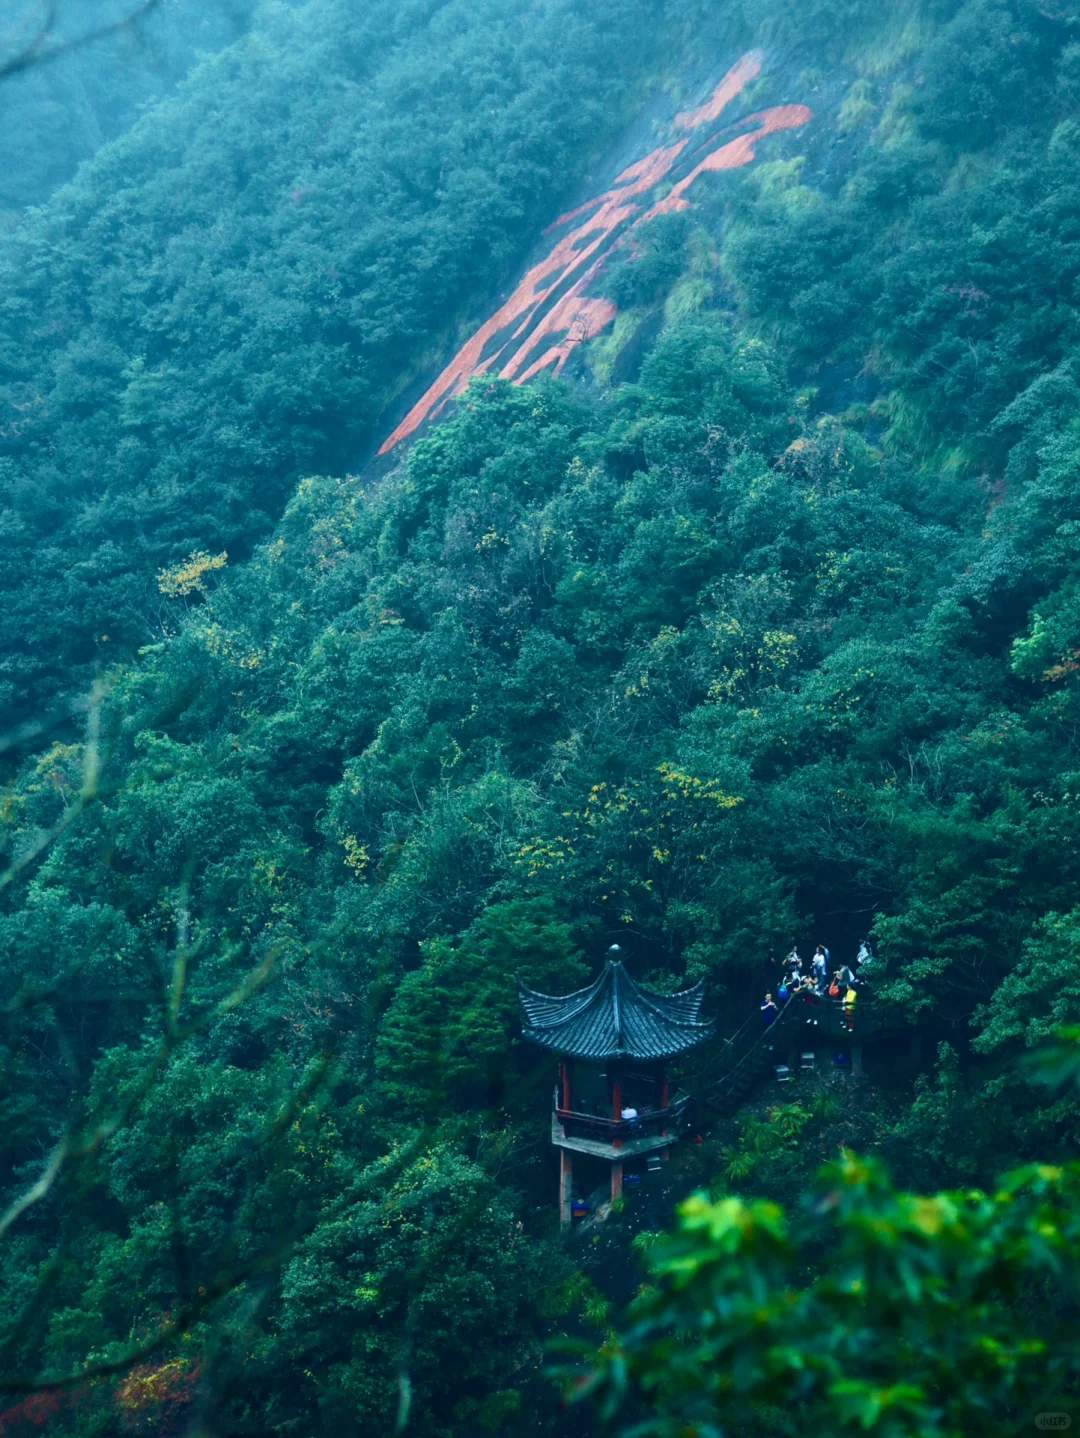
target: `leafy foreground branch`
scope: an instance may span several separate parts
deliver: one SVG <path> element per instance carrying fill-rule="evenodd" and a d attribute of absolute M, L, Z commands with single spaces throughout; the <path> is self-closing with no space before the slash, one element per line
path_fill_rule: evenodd
<path fill-rule="evenodd" d="M 974 1191 L 919 1196 L 896 1191 L 881 1164 L 846 1153 L 824 1170 L 806 1213 L 796 1217 L 770 1202 L 696 1196 L 683 1205 L 677 1230 L 647 1250 L 652 1281 L 632 1307 L 628 1331 L 608 1343 L 595 1370 L 573 1386 L 575 1398 L 593 1398 L 608 1425 L 621 1419 L 626 1433 L 702 1438 L 745 1433 L 916 1435 L 1014 1434 L 1069 1413 L 1074 1401 L 1080 1329 L 1075 1298 L 1080 1271 L 1080 1164 L 1029 1166 L 1007 1176 L 995 1194 Z"/>

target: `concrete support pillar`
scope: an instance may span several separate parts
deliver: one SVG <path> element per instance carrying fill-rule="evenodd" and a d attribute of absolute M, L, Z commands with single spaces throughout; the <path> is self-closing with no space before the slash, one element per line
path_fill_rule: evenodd
<path fill-rule="evenodd" d="M 560 1222 L 563 1227 L 567 1227 L 571 1224 L 572 1216 L 571 1206 L 572 1194 L 572 1155 L 570 1151 L 565 1149 L 560 1149 L 559 1207 L 560 1213 Z"/>
<path fill-rule="evenodd" d="M 611 1198 L 613 1202 L 621 1197 L 623 1189 L 623 1164 L 621 1160 L 612 1164 L 611 1171 Z"/>
<path fill-rule="evenodd" d="M 863 1044 L 854 1044 L 851 1049 L 851 1066 L 853 1076 L 861 1077 L 863 1074 Z"/>

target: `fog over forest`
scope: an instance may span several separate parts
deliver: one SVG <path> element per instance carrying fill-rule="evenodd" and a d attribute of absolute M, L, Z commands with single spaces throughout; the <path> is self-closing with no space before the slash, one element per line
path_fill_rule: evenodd
<path fill-rule="evenodd" d="M 1015 1438 L 1080 1420 L 1080 0 L 23 0 L 0 0 L 0 1438 L 393 1438 Z"/>

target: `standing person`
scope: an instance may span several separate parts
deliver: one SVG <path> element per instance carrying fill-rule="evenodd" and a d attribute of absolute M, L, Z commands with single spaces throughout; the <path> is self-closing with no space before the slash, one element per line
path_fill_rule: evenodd
<path fill-rule="evenodd" d="M 840 982 L 850 988 L 855 982 L 855 976 L 849 966 L 844 963 L 838 972 Z"/>
<path fill-rule="evenodd" d="M 868 992 L 877 974 L 877 965 L 868 939 L 864 939 L 860 945 L 855 961 L 855 969 L 859 986 Z"/>
<path fill-rule="evenodd" d="M 765 994 L 765 1001 L 761 1006 L 761 1011 L 763 1023 L 766 1028 L 770 1027 L 775 1021 L 777 1017 L 778 1011 L 777 1007 L 773 1000 L 771 992 Z"/>
<path fill-rule="evenodd" d="M 832 981 L 828 990 L 829 996 L 833 998 L 840 998 L 842 994 L 839 971 L 835 971 L 833 975 Z"/>
<path fill-rule="evenodd" d="M 845 1025 L 849 1031 L 853 1031 L 855 1026 L 855 1012 L 857 997 L 856 990 L 849 985 L 843 1001 L 843 1014 Z"/>
<path fill-rule="evenodd" d="M 816 985 L 820 988 L 824 985 L 827 969 L 827 958 L 825 949 L 819 943 L 813 957 L 812 964 L 813 977 Z"/>

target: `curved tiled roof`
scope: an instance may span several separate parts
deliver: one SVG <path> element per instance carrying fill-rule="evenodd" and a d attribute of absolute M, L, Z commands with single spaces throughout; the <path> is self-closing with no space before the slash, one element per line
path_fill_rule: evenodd
<path fill-rule="evenodd" d="M 619 961 L 608 960 L 598 978 L 588 987 L 566 996 L 545 996 L 520 985 L 520 998 L 524 1016 L 523 1037 L 567 1056 L 596 1060 L 624 1057 L 639 1060 L 658 1060 L 683 1052 L 712 1035 L 713 1025 L 698 1021 L 704 993 L 704 981 L 678 994 L 666 995 L 643 987 L 632 980 Z"/>

